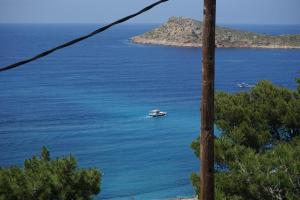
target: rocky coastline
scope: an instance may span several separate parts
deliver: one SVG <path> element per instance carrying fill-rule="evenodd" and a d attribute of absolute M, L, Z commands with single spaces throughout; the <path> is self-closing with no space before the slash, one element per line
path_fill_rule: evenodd
<path fill-rule="evenodd" d="M 151 31 L 135 37 L 131 38 L 133 43 L 143 44 L 162 45 L 172 46 L 179 47 L 193 47 L 200 48 L 202 45 L 202 22 L 195 20 L 187 18 L 179 17 L 171 17 L 166 23 L 159 27 Z M 216 48 L 270 48 L 275 49 L 279 48 L 286 49 L 300 49 L 300 34 L 294 35 L 269 35 L 237 30 L 229 28 L 222 27 L 216 26 Z"/>

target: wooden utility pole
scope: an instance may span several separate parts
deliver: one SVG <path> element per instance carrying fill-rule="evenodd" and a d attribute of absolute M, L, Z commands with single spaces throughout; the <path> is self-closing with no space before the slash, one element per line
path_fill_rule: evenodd
<path fill-rule="evenodd" d="M 216 10 L 216 0 L 204 0 L 204 11 L 203 28 L 202 51 L 202 82 L 201 115 L 201 127 L 200 150 L 200 157 L 201 163 L 200 180 L 201 182 L 200 187 L 200 193 L 199 200 L 215 200 L 214 187 L 214 90 L 215 68 L 215 32 Z"/>

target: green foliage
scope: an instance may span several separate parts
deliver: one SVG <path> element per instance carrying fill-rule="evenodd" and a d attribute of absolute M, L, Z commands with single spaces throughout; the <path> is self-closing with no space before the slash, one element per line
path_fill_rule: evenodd
<path fill-rule="evenodd" d="M 58 158 L 54 160 L 51 160 L 49 151 L 43 146 L 40 159 L 34 155 L 31 159 L 25 160 L 23 169 L 15 166 L 7 168 L 0 168 L 0 200 L 68 200 L 90 200 L 92 197 L 100 192 L 101 173 L 96 169 L 78 169 L 76 160 L 73 156 L 69 156 Z"/>
<path fill-rule="evenodd" d="M 296 80 L 298 84 L 298 89 L 297 87 L 298 90 L 299 95 L 300 93 L 300 78 L 297 78 Z"/>
<path fill-rule="evenodd" d="M 216 94 L 215 103 L 216 110 L 215 111 L 216 125 L 221 132 L 221 136 L 215 139 L 215 162 L 217 167 L 215 172 L 216 194 L 216 199 L 256 200 L 266 200 L 281 199 L 294 200 L 299 199 L 300 195 L 300 85 L 300 79 L 298 79 L 299 87 L 295 92 L 282 87 L 278 87 L 267 81 L 260 81 L 252 91 L 234 94 L 230 94 L 221 92 Z M 199 194 L 199 176 L 196 174 L 192 174 L 191 179 L 197 193 Z M 191 146 L 194 150 L 198 158 L 199 156 L 199 143 L 196 139 Z"/>

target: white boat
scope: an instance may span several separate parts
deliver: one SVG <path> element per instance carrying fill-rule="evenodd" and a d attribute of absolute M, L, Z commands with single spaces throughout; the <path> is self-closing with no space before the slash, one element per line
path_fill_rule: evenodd
<path fill-rule="evenodd" d="M 158 109 L 153 109 L 155 110 L 151 110 L 148 115 L 152 117 L 160 117 L 168 115 L 167 114 L 167 112 L 163 112 Z"/>
<path fill-rule="evenodd" d="M 253 85 L 251 85 L 247 83 L 243 82 L 242 83 L 238 83 L 237 86 L 240 88 L 251 88 L 255 86 Z"/>

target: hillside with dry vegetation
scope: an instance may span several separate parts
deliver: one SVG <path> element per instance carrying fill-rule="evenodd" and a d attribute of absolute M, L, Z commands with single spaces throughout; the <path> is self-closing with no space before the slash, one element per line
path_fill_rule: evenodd
<path fill-rule="evenodd" d="M 138 36 L 132 38 L 132 42 L 136 43 L 145 44 L 151 44 L 164 45 L 184 47 L 202 47 L 202 22 L 195 20 L 187 18 L 179 17 L 171 17 L 166 23 L 159 27 L 151 31 Z M 272 35 L 260 34 L 251 32 L 236 30 L 229 28 L 222 27 L 216 26 L 216 47 L 223 48 L 300 48 L 300 34 L 294 35 Z"/>

